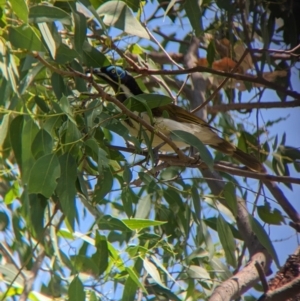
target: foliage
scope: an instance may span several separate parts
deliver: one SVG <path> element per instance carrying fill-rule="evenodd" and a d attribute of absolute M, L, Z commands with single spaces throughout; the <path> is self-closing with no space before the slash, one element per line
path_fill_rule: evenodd
<path fill-rule="evenodd" d="M 151 113 L 151 109 L 174 100 L 187 109 L 194 108 L 206 98 L 213 103 L 207 109 L 209 122 L 242 150 L 259 156 L 275 180 L 283 181 L 287 189 L 292 189 L 293 174 L 300 171 L 300 152 L 297 145 L 286 145 L 286 137 L 271 133 L 274 125 L 286 126 L 285 114 L 278 120 L 270 116 L 260 125 L 255 111 L 241 108 L 234 112 L 234 104 L 252 104 L 254 109 L 264 108 L 265 95 L 272 95 L 274 107 L 284 108 L 300 100 L 299 94 L 290 88 L 291 75 L 297 72 L 295 61 L 300 36 L 296 12 L 299 8 L 296 0 L 293 17 L 288 18 L 288 8 L 280 13 L 275 2 L 237 1 L 121 1 L 38 1 L 10 0 L 1 2 L 0 66 L 1 70 L 0 89 L 2 96 L 0 102 L 1 191 L 0 228 L 2 235 L 0 272 L 5 283 L 1 287 L 0 300 L 54 300 L 140 300 L 157 298 L 176 300 L 204 300 L 213 294 L 217 286 L 243 267 L 250 258 L 246 235 L 236 221 L 241 219 L 239 206 L 242 198 L 247 202 L 249 217 L 243 217 L 260 244 L 278 265 L 276 250 L 267 232 L 291 220 L 295 224 L 299 223 L 292 210 L 285 211 L 290 204 L 276 196 L 269 197 L 261 187 L 269 178 L 216 162 L 223 161 L 234 163 L 230 157 L 217 152 L 212 155 L 201 142 L 191 134 L 177 133 L 178 138 L 195 146 L 210 170 L 219 170 L 224 183 L 219 194 L 214 191 L 202 171 L 202 165 L 185 151 L 184 160 L 170 159 L 151 148 L 151 140 L 141 131 L 139 137 L 131 137 L 122 122 L 126 118 L 122 106 L 108 94 L 114 94 L 104 82 L 93 79 L 84 72 L 93 67 L 116 64 L 131 70 L 146 95 L 127 99 L 125 109 Z M 199 38 L 197 46 L 205 56 L 192 61 L 188 56 L 194 36 Z M 203 94 L 193 94 L 197 89 L 195 77 L 199 75 Z M 211 113 L 214 105 L 221 108 L 219 114 Z M 275 21 L 279 16 L 284 21 L 281 28 Z M 235 177 L 243 171 L 243 179 Z M 191 81 L 185 76 L 192 72 Z M 195 102 L 195 95 L 199 95 L 200 101 Z"/>

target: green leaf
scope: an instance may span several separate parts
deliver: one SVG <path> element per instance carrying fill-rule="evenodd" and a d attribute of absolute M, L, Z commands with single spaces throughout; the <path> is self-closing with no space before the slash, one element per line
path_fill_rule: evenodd
<path fill-rule="evenodd" d="M 100 204 L 103 199 L 106 195 L 108 193 L 111 191 L 113 183 L 113 176 L 111 172 L 110 168 L 103 168 L 103 169 L 102 173 L 98 176 L 98 180 L 96 185 L 95 188 L 93 199 L 93 202 Z"/>
<path fill-rule="evenodd" d="M 85 145 L 92 150 L 94 154 L 93 158 L 95 157 L 94 161 L 95 160 L 97 160 L 98 166 L 98 171 L 100 175 L 102 173 L 104 168 L 108 168 L 109 167 L 108 158 L 108 154 L 102 149 L 99 146 L 95 139 L 92 138 L 85 141 Z M 88 152 L 88 149 L 87 150 Z"/>
<path fill-rule="evenodd" d="M 97 266 L 99 270 L 99 272 L 98 276 L 99 276 L 104 273 L 108 266 L 108 264 L 109 254 L 107 241 L 105 236 L 97 234 L 99 233 L 97 232 L 96 231 L 95 245 L 97 249 L 96 253 L 93 254 L 92 257 L 93 260 Z"/>
<path fill-rule="evenodd" d="M 260 162 L 265 162 L 270 152 L 270 147 L 267 140 L 266 142 L 265 140 L 265 142 L 262 147 L 263 149 L 262 153 L 261 151 L 260 154 Z"/>
<path fill-rule="evenodd" d="M 18 91 L 22 96 L 24 93 L 28 93 L 28 88 L 35 79 L 38 74 L 44 67 L 44 65 L 40 63 L 36 63 L 35 61 L 33 68 L 29 69 L 26 75 L 27 76 L 24 76 L 20 82 L 18 89 Z M 41 99 L 37 96 L 35 96 L 35 100 L 37 99 Z M 40 104 L 41 103 L 37 104 L 40 105 Z"/>
<path fill-rule="evenodd" d="M 65 229 L 61 229 L 57 231 L 57 236 L 67 239 L 72 240 L 74 240 L 73 232 L 72 234 L 69 230 Z"/>
<path fill-rule="evenodd" d="M 56 50 L 56 55 L 55 59 L 56 63 L 62 64 L 71 63 L 77 56 L 77 54 L 75 50 L 67 46 L 66 44 L 62 43 L 61 43 Z"/>
<path fill-rule="evenodd" d="M 140 0 L 124 0 L 125 3 L 135 12 L 137 12 L 139 10 L 140 6 Z"/>
<path fill-rule="evenodd" d="M 62 116 L 51 116 L 53 117 L 48 117 L 43 125 L 43 128 L 47 131 L 54 137 L 55 137 L 58 129 L 60 128 L 62 120 Z"/>
<path fill-rule="evenodd" d="M 154 220 L 140 219 L 136 219 L 132 218 L 134 219 L 123 219 L 122 221 L 126 226 L 132 230 L 139 230 L 153 226 L 159 226 L 164 224 L 167 222 L 158 221 Z"/>
<path fill-rule="evenodd" d="M 75 84 L 76 89 L 80 92 L 83 93 L 79 95 L 79 97 L 76 95 L 77 100 L 80 101 L 84 101 L 89 99 L 88 95 L 83 94 L 86 92 L 88 92 L 86 80 L 83 79 L 79 77 L 75 76 L 74 78 Z M 75 71 L 82 73 L 84 72 L 83 67 L 77 60 L 73 60 L 71 63 L 71 68 Z"/>
<path fill-rule="evenodd" d="M 67 128 L 65 136 L 65 144 L 64 148 L 66 152 L 72 152 L 76 158 L 80 146 L 81 144 L 81 134 L 77 127 L 74 123 L 69 120 L 67 122 Z"/>
<path fill-rule="evenodd" d="M 83 45 L 86 38 L 87 26 L 86 18 L 82 13 L 74 12 L 73 11 L 73 15 L 75 23 L 74 41 L 75 49 L 78 53 L 80 57 L 82 57 L 83 51 Z"/>
<path fill-rule="evenodd" d="M 26 122 L 23 127 L 22 136 L 22 169 L 21 167 L 22 173 L 22 179 L 23 183 L 28 183 L 30 171 L 35 161 L 34 157 L 31 150 L 32 144 L 39 129 L 35 122 L 30 118 Z"/>
<path fill-rule="evenodd" d="M 158 285 L 166 289 L 168 289 L 163 283 L 161 280 L 161 278 L 158 270 L 156 266 L 146 258 L 143 259 L 143 264 L 145 269 L 148 273 Z"/>
<path fill-rule="evenodd" d="M 22 204 L 27 204 L 28 206 L 28 212 L 27 216 L 29 216 L 30 217 L 26 220 L 28 221 L 28 225 L 34 229 L 34 234 L 35 238 L 41 239 L 42 236 L 44 232 L 45 211 L 48 204 L 47 199 L 41 194 L 32 194 L 28 195 L 28 189 L 25 189 L 23 194 L 22 197 Z"/>
<path fill-rule="evenodd" d="M 15 181 L 8 191 L 6 193 L 4 197 L 4 203 L 7 204 L 11 204 L 14 200 L 20 196 L 20 189 L 18 181 Z"/>
<path fill-rule="evenodd" d="M 59 21 L 63 24 L 67 25 L 71 25 L 71 19 L 70 15 L 63 10 L 59 8 L 49 5 L 38 5 L 30 8 L 29 17 L 29 21 L 34 23 L 47 22 L 49 23 Z"/>
<path fill-rule="evenodd" d="M 200 6 L 200 4 L 198 0 L 190 0 L 185 2 L 184 6 L 186 13 L 187 16 L 196 35 L 197 36 L 199 37 L 203 32 L 202 15 L 202 10 Z"/>
<path fill-rule="evenodd" d="M 284 76 L 276 76 L 274 82 L 280 87 L 285 90 L 292 85 L 291 84 L 291 76 L 290 67 L 287 63 L 286 61 L 282 60 L 276 67 L 274 72 L 279 72 L 286 71 L 286 75 Z M 286 93 L 285 93 L 278 89 L 279 90 L 276 90 L 277 95 L 279 96 L 282 102 L 286 101 L 286 97 L 287 97 Z"/>
<path fill-rule="evenodd" d="M 125 183 L 125 184 L 129 184 L 131 182 L 132 178 L 132 173 L 130 167 L 126 164 L 125 166 L 124 164 L 123 170 L 124 168 L 123 175 L 123 179 Z"/>
<path fill-rule="evenodd" d="M 233 236 L 230 228 L 226 222 L 221 214 L 219 214 L 217 221 L 217 227 L 219 238 L 224 250 L 226 259 L 228 264 L 229 264 L 233 267 L 236 267 L 237 261 L 236 263 L 235 250 L 236 248 Z"/>
<path fill-rule="evenodd" d="M 137 19 L 135 17 L 132 12 L 129 8 L 124 2 L 120 1 L 108 1 L 102 5 L 98 8 L 97 12 L 100 16 L 104 16 L 103 22 L 104 20 L 105 25 L 109 26 L 113 26 L 127 33 L 132 35 L 142 37 L 140 38 L 150 39 L 150 38 L 147 32 Z"/>
<path fill-rule="evenodd" d="M 169 11 L 173 8 L 176 2 L 176 0 L 171 0 L 171 2 L 170 0 L 166 9 L 165 8 L 164 18 L 168 15 Z"/>
<path fill-rule="evenodd" d="M 9 82 L 14 92 L 19 96 L 17 85 L 18 79 L 18 75 L 15 59 L 16 59 L 13 55 L 9 55 L 9 62 L 6 63 L 5 68 L 2 63 L 2 70 L 5 69 L 4 74 L 6 74 L 7 73 L 9 78 Z"/>
<path fill-rule="evenodd" d="M 23 0 L 11 0 L 8 2 L 10 2 L 13 12 L 25 23 L 29 22 L 28 21 L 28 7 L 25 1 Z"/>
<path fill-rule="evenodd" d="M 67 97 L 66 96 L 62 96 L 59 103 L 62 110 L 68 117 L 70 121 L 72 121 L 75 125 L 77 124 L 74 118 L 74 115 L 70 105 L 70 103 Z"/>
<path fill-rule="evenodd" d="M 69 300 L 80 301 L 85 301 L 85 296 L 84 287 L 81 281 L 77 275 L 72 281 L 70 285 L 68 290 L 68 294 Z"/>
<path fill-rule="evenodd" d="M 268 224 L 279 225 L 283 222 L 284 222 L 284 218 L 279 210 L 275 208 L 273 211 L 268 201 L 267 203 L 266 201 L 264 206 L 257 206 L 257 211 L 259 216 L 262 221 L 268 223 Z"/>
<path fill-rule="evenodd" d="M 133 215 L 133 210 L 132 205 L 133 207 L 133 201 L 136 197 L 135 195 L 129 187 L 125 187 L 122 189 L 121 198 L 123 205 L 124 210 L 127 216 L 130 217 Z"/>
<path fill-rule="evenodd" d="M 49 51 L 53 59 L 56 57 L 56 44 L 47 23 L 45 22 L 40 22 L 42 23 L 38 23 L 38 25 L 39 29 Z"/>
<path fill-rule="evenodd" d="M 102 20 L 99 16 L 95 8 L 102 4 L 106 0 L 81 0 L 80 3 L 86 7 L 92 14 L 95 18 L 101 25 L 101 28 L 102 26 L 105 30 L 105 25 L 104 25 Z M 105 31 L 105 34 L 107 34 L 107 31 Z"/>
<path fill-rule="evenodd" d="M 215 217 L 210 217 L 212 218 L 203 219 L 204 223 L 209 227 L 214 230 L 217 231 L 217 218 Z M 234 238 L 243 241 L 243 239 L 240 233 L 232 224 L 228 223 L 227 223 L 230 228 Z"/>
<path fill-rule="evenodd" d="M 48 198 L 52 195 L 57 185 L 56 181 L 60 174 L 60 167 L 58 157 L 54 154 L 50 154 L 42 157 L 37 160 L 34 164 L 30 172 L 28 184 L 28 193 L 39 193 L 43 195 Z"/>
<path fill-rule="evenodd" d="M 31 147 L 31 151 L 35 159 L 37 159 L 44 155 L 49 154 L 52 152 L 53 144 L 53 140 L 51 135 L 46 130 L 42 129 L 40 129 L 36 135 L 32 143 Z"/>
<path fill-rule="evenodd" d="M 0 268 L 0 272 L 2 276 L 3 274 L 3 279 L 2 281 L 9 283 L 11 283 L 13 280 L 15 285 L 16 286 L 22 287 L 25 285 L 25 281 L 23 277 L 20 274 L 18 270 L 14 264 L 10 263 L 4 263 L 6 264 L 1 264 Z M 13 295 L 16 296 L 15 292 L 14 291 Z M 13 289 L 16 290 L 16 289 L 17 288 Z"/>
<path fill-rule="evenodd" d="M 227 182 L 225 186 L 224 185 L 223 193 L 227 204 L 229 208 L 235 217 L 237 216 L 237 203 L 235 187 L 232 182 Z"/>
<path fill-rule="evenodd" d="M 203 143 L 194 135 L 190 133 L 183 131 L 177 130 L 171 132 L 172 138 L 173 139 L 179 141 L 181 141 L 196 148 L 199 152 L 201 156 L 201 158 L 207 165 L 212 171 L 213 167 L 213 159 L 210 153 Z"/>
<path fill-rule="evenodd" d="M 282 161 L 286 164 L 293 163 L 298 160 L 300 160 L 300 150 L 294 147 L 282 145 L 279 145 L 277 151 L 282 158 Z"/>
<path fill-rule="evenodd" d="M 133 96 L 127 99 L 124 103 L 131 111 L 136 112 L 143 112 L 148 111 L 147 108 L 151 109 L 162 106 L 172 103 L 172 99 L 169 97 L 164 95 L 154 94 L 141 94 L 137 96 Z"/>
<path fill-rule="evenodd" d="M 90 257 L 86 256 L 88 255 L 84 255 L 78 254 L 80 255 L 70 256 L 70 259 L 72 263 L 72 268 L 79 272 L 83 273 L 85 272 L 90 274 L 97 275 L 99 274 L 98 268 L 95 261 Z"/>
<path fill-rule="evenodd" d="M 230 271 L 229 266 L 225 264 L 222 260 L 222 258 L 219 258 L 213 257 L 210 262 L 210 264 L 212 268 L 221 280 L 224 281 L 231 277 L 232 276 L 232 272 Z"/>
<path fill-rule="evenodd" d="M 58 180 L 56 190 L 58 196 L 62 211 L 67 218 L 73 230 L 74 228 L 74 220 L 76 216 L 76 206 L 75 201 L 76 191 L 75 184 L 77 177 L 77 166 L 76 162 L 70 153 L 66 153 L 60 157 L 59 160 L 61 172 L 61 175 Z"/>
<path fill-rule="evenodd" d="M 256 219 L 250 215 L 249 216 L 249 217 L 252 227 L 253 232 L 255 233 L 260 243 L 264 246 L 271 256 L 275 262 L 277 267 L 280 268 L 280 266 L 277 254 L 275 249 L 271 241 L 269 236 L 264 229 Z"/>
<path fill-rule="evenodd" d="M 10 126 L 9 128 L 10 114 L 5 114 L 2 119 L 1 121 L 0 128 L 0 149 L 3 149 L 3 145 L 9 132 Z"/>
<path fill-rule="evenodd" d="M 131 232 L 131 229 L 126 226 L 124 222 L 119 219 L 115 218 L 110 215 L 106 215 L 97 220 L 97 224 L 100 230 L 115 230 L 127 232 Z"/>
<path fill-rule="evenodd" d="M 139 279 L 139 277 L 136 273 L 133 268 L 127 267 L 125 268 L 129 275 L 129 276 L 137 286 L 141 288 L 143 292 L 147 294 L 147 291 L 143 284 Z"/>
<path fill-rule="evenodd" d="M 148 194 L 146 194 L 146 195 L 140 198 L 137 205 L 135 215 L 134 217 L 137 219 L 143 219 L 149 216 L 149 215 L 151 208 L 151 196 Z"/>
<path fill-rule="evenodd" d="M 60 74 L 56 73 L 53 73 L 51 77 L 51 82 L 53 90 L 58 100 L 62 99 L 66 93 L 66 89 L 63 78 Z"/>
<path fill-rule="evenodd" d="M 211 67 L 214 61 L 215 57 L 216 50 L 215 49 L 214 41 L 212 39 L 209 44 L 207 48 L 207 59 L 209 66 L 210 67 Z"/>
<path fill-rule="evenodd" d="M 209 280 L 211 279 L 209 274 L 206 269 L 203 268 L 203 267 L 192 265 L 190 265 L 187 270 L 187 272 L 188 276 L 194 279 Z"/>
<path fill-rule="evenodd" d="M 9 218 L 6 212 L 0 211 L 0 231 L 6 231 L 7 227 L 8 229 L 9 222 Z"/>
<path fill-rule="evenodd" d="M 40 51 L 44 52 L 45 50 L 44 46 L 40 38 L 32 27 L 28 25 L 22 25 L 18 27 L 10 27 L 8 28 L 9 34 L 9 40 L 15 48 L 26 49 L 29 51 Z"/>
<path fill-rule="evenodd" d="M 240 134 L 240 136 L 238 142 L 238 148 L 245 152 L 251 154 L 252 152 L 254 156 L 258 154 L 257 148 L 254 147 L 257 145 L 257 138 L 253 135 L 245 131 L 241 131 Z"/>
<path fill-rule="evenodd" d="M 131 277 L 127 277 L 127 278 L 125 282 L 122 298 L 122 301 L 132 301 L 136 300 L 136 295 L 137 289 L 139 286 L 133 278 L 132 278 L 130 272 L 129 275 Z M 134 273 L 138 273 L 137 274 L 141 273 L 142 265 L 142 260 L 139 258 L 137 258 L 137 259 L 134 266 Z M 133 276 L 134 278 L 136 277 L 134 276 Z"/>
<path fill-rule="evenodd" d="M 164 272 L 172 281 L 178 285 L 179 285 L 176 281 L 168 271 L 163 264 L 155 255 L 151 255 L 151 258 L 152 260 L 158 268 Z"/>
<path fill-rule="evenodd" d="M 99 51 L 95 48 L 90 45 L 87 41 L 84 41 L 83 48 L 83 63 L 88 67 L 94 67 L 92 68 L 101 67 L 107 65 L 111 64 L 110 63 L 109 61 L 103 53 Z"/>
<path fill-rule="evenodd" d="M 201 219 L 201 202 L 200 198 L 199 193 L 196 187 L 193 184 L 192 191 L 191 189 L 193 203 L 196 217 L 197 217 L 198 223 Z"/>
<path fill-rule="evenodd" d="M 234 6 L 231 0 L 217 0 L 216 3 L 218 7 L 227 11 L 228 12 L 233 12 L 234 10 Z"/>

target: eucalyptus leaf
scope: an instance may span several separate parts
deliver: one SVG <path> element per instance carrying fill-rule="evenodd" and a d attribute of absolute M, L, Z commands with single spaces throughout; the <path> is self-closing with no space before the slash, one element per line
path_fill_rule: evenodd
<path fill-rule="evenodd" d="M 58 158 L 55 154 L 49 154 L 39 158 L 34 164 L 31 169 L 30 172 L 28 184 L 28 193 L 39 193 L 43 195 L 48 198 L 52 195 L 57 185 L 56 179 L 60 177 L 61 170 Z"/>
<path fill-rule="evenodd" d="M 190 133 L 183 131 L 177 130 L 171 132 L 172 138 L 173 139 L 179 141 L 181 141 L 189 145 L 194 147 L 199 151 L 201 158 L 207 165 L 212 171 L 213 167 L 213 163 L 214 165 L 213 159 L 210 153 L 204 144 L 194 135 Z"/>
<path fill-rule="evenodd" d="M 119 1 L 108 1 L 100 6 L 97 11 L 100 16 L 104 16 L 103 22 L 108 26 L 113 26 L 129 34 L 141 37 L 146 39 L 150 39 L 150 38 L 147 32 L 137 19 L 136 19 L 131 10 L 126 4 L 125 2 Z"/>

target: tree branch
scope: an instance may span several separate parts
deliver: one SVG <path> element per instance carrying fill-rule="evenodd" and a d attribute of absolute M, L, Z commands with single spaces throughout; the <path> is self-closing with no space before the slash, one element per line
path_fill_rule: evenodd
<path fill-rule="evenodd" d="M 293 300 L 298 300 L 300 295 L 300 247 L 298 247 L 294 254 L 289 256 L 284 265 L 276 274 L 275 277 L 270 280 L 268 284 L 269 290 L 260 297 L 258 301 L 270 301 Z"/>
<path fill-rule="evenodd" d="M 292 281 L 285 285 L 284 285 L 277 289 L 269 292 L 259 299 L 258 301 L 278 301 L 287 300 L 290 298 L 292 298 L 300 293 L 300 276 L 299 276 Z"/>
<path fill-rule="evenodd" d="M 249 214 L 247 209 L 245 200 L 237 197 L 237 213 L 235 217 L 236 219 L 238 228 L 251 255 L 251 263 L 245 267 L 235 275 L 222 283 L 213 292 L 209 300 L 212 301 L 229 301 L 239 296 L 244 292 L 251 288 L 257 282 L 259 278 L 254 262 L 258 261 L 267 272 L 271 262 L 271 258 L 252 231 L 249 219 Z M 206 179 L 208 185 L 214 195 L 218 197 L 218 200 L 227 207 L 228 206 L 224 200 L 218 196 L 221 196 L 225 186 L 220 175 L 216 172 L 208 169 L 204 170 L 200 169 L 201 173 Z M 197 107 L 204 102 L 204 95 L 206 88 L 204 84 L 201 88 L 196 81 L 199 76 L 205 85 L 205 83 L 201 74 L 199 72 L 196 79 L 193 72 L 191 76 L 194 90 L 193 97 L 191 100 L 191 107 L 193 108 Z M 196 46 L 197 40 L 194 38 L 185 58 L 185 65 L 189 68 L 194 64 L 198 57 L 197 56 Z M 190 70 L 199 71 L 198 67 L 189 69 Z M 204 110 L 196 112 L 198 114 L 204 111 Z"/>
<path fill-rule="evenodd" d="M 207 107 L 207 111 L 212 114 L 215 114 L 221 112 L 225 112 L 233 110 L 241 110 L 250 111 L 253 109 L 265 109 L 280 108 L 284 108 L 299 107 L 300 105 L 300 100 L 292 100 L 294 101 L 280 102 L 264 102 L 242 103 L 237 103 L 223 104 L 211 106 Z"/>
<path fill-rule="evenodd" d="M 197 66 L 195 67 L 191 67 L 187 69 L 183 70 L 153 70 L 145 69 L 133 70 L 133 71 L 146 75 L 160 74 L 161 75 L 178 75 L 199 72 L 205 72 L 221 76 L 232 78 L 237 80 L 255 83 L 262 85 L 270 89 L 284 93 L 289 96 L 293 97 L 298 100 L 300 100 L 300 95 L 297 91 L 287 90 L 280 86 L 261 77 L 256 76 L 248 74 L 244 75 L 245 74 L 232 73 L 218 70 L 202 66 Z"/>

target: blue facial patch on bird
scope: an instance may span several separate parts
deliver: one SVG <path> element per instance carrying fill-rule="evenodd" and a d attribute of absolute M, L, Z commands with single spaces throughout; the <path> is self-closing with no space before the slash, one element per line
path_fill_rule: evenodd
<path fill-rule="evenodd" d="M 125 78 L 126 76 L 126 72 L 122 67 L 116 66 L 106 66 L 108 67 L 103 67 L 102 66 L 101 71 L 106 74 L 113 80 L 117 82 L 118 82 Z"/>

